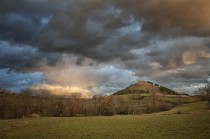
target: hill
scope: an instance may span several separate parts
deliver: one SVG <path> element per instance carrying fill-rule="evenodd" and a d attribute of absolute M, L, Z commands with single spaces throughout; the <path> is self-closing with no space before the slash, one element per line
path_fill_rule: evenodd
<path fill-rule="evenodd" d="M 135 138 L 166 139 L 168 138 L 181 139 L 194 139 L 198 138 L 203 139 L 210 139 L 210 126 L 209 122 L 210 118 L 210 112 L 207 108 L 207 102 L 198 102 L 200 103 L 185 104 L 175 108 L 169 111 L 158 113 L 140 115 L 134 116 L 135 115 L 121 116 L 112 116 L 106 117 L 102 116 L 94 117 L 53 117 L 23 118 L 16 120 L 0 120 L 0 138 L 12 138 L 19 138 L 23 139 L 34 138 L 79 138 L 99 138 L 104 139 Z"/>
<path fill-rule="evenodd" d="M 178 93 L 170 89 L 148 81 L 140 81 L 137 83 L 133 84 L 128 87 L 113 94 L 111 95 L 117 95 L 134 94 L 152 94 L 154 93 L 160 95 L 178 95 Z"/>
<path fill-rule="evenodd" d="M 0 95 L 9 95 L 7 96 L 17 95 L 17 94 L 11 91 L 3 89 L 0 88 Z"/>

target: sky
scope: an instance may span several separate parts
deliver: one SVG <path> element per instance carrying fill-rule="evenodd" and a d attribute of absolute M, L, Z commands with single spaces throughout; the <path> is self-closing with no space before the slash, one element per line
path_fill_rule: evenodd
<path fill-rule="evenodd" d="M 29 88 L 37 90 L 42 89 L 46 89 L 58 93 L 81 93 L 85 96 L 91 96 L 95 94 L 108 94 L 113 93 L 141 80 L 152 81 L 180 92 L 192 93 L 198 87 L 205 85 L 208 79 L 208 74 L 210 62 L 210 0 L 103 0 L 0 0 L 0 84 L 0 88 L 11 90 L 17 92 Z"/>

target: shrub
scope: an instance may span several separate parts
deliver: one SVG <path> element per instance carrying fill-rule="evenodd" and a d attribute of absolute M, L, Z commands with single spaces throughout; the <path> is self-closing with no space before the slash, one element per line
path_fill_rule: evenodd
<path fill-rule="evenodd" d="M 177 110 L 176 114 L 181 114 L 183 113 L 179 110 Z"/>
<path fill-rule="evenodd" d="M 27 114 L 26 118 L 39 118 L 41 116 L 39 114 L 33 113 L 28 115 Z"/>

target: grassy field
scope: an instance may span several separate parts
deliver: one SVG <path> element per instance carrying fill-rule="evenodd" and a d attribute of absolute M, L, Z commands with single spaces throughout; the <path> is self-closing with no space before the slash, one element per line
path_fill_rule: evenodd
<path fill-rule="evenodd" d="M 28 118 L 16 120 L 0 120 L 0 139 L 8 138 L 33 139 L 47 138 L 52 139 L 57 138 L 59 139 L 66 138 L 117 138 L 121 139 L 126 138 L 155 138 L 168 139 L 172 138 L 179 139 L 181 138 L 186 139 L 186 138 L 193 139 L 210 139 L 210 112 L 207 107 L 207 102 L 199 102 L 197 103 L 186 104 L 175 108 L 169 111 L 158 113 L 152 114 L 148 114 L 136 116 L 121 116 L 99 117 L 63 117 L 55 118 L 51 117 L 39 118 Z"/>
<path fill-rule="evenodd" d="M 163 101 L 175 103 L 181 103 L 179 104 L 186 103 L 191 103 L 199 101 L 198 100 L 198 99 L 194 97 L 186 96 L 172 95 L 166 95 L 164 96 L 157 96 L 158 99 Z"/>

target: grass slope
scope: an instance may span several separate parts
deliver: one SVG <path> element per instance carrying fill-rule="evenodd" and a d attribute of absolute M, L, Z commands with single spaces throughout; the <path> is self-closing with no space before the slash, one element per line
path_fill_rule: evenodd
<path fill-rule="evenodd" d="M 153 84 L 152 82 L 140 81 L 140 82 L 133 84 L 128 87 L 117 92 L 111 95 L 118 95 L 135 94 L 150 94 L 150 95 L 154 93 L 157 94 L 174 95 L 178 95 L 178 93 L 172 90 L 162 86 L 160 86 L 157 84 Z"/>
<path fill-rule="evenodd" d="M 30 138 L 34 139 L 39 138 L 47 138 L 51 139 L 58 138 L 118 138 L 122 139 L 125 138 L 158 138 L 165 139 L 176 138 L 182 139 L 190 138 L 188 139 L 199 138 L 206 139 L 210 138 L 210 112 L 207 108 L 207 102 L 200 102 L 198 103 L 186 104 L 175 108 L 169 111 L 159 113 L 142 115 L 138 116 L 122 116 L 100 117 L 75 117 L 73 118 L 69 117 L 51 118 L 53 117 L 39 118 L 30 119 L 8 120 L 0 120 L 0 138 L 17 138 L 26 139 Z M 176 115 L 177 111 L 181 111 L 181 114 L 177 114 Z"/>

